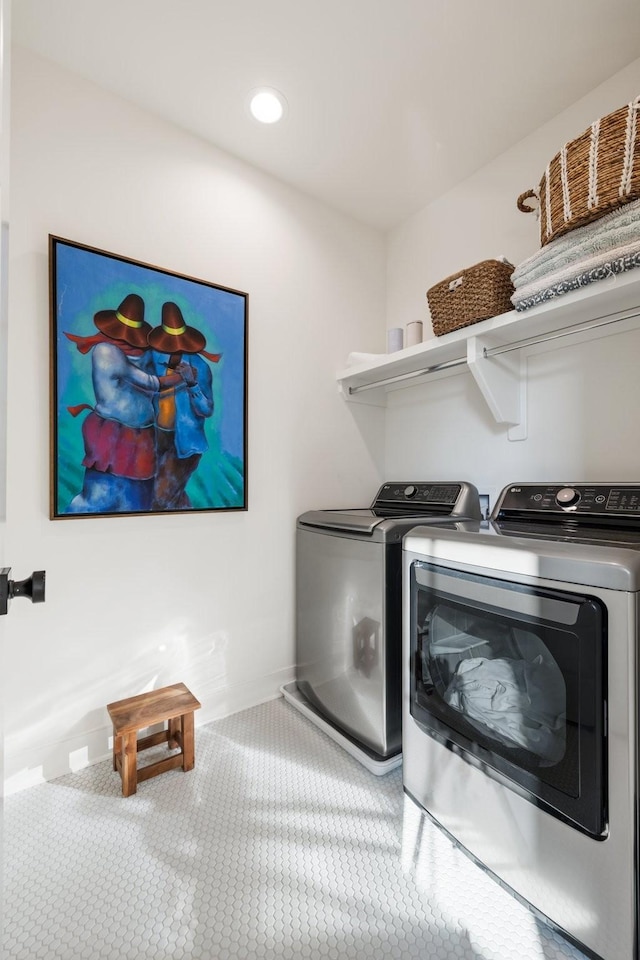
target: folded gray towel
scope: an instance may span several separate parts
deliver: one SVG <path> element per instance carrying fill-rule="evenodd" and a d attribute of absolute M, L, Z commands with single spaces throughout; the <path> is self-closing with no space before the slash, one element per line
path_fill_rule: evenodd
<path fill-rule="evenodd" d="M 550 285 L 530 295 L 526 295 L 526 288 L 517 292 L 512 298 L 516 311 L 524 311 L 600 280 L 621 274 L 629 270 L 640 267 L 640 251 L 635 253 L 620 257 L 583 271 L 579 271 L 573 276 Z"/>
<path fill-rule="evenodd" d="M 620 254 L 612 252 L 640 238 L 640 199 L 623 205 L 619 208 L 591 223 L 576 229 L 549 243 L 534 255 L 521 263 L 515 269 L 511 279 L 516 289 L 543 278 L 562 268 L 570 267 L 587 257 L 611 252 L 611 259 L 617 259 Z"/>

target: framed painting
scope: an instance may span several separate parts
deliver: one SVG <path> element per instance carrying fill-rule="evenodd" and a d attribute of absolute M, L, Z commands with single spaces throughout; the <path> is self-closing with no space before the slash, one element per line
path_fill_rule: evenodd
<path fill-rule="evenodd" d="M 247 509 L 247 294 L 50 235 L 49 242 L 51 351 L 51 460 L 50 517 L 60 519 Z"/>

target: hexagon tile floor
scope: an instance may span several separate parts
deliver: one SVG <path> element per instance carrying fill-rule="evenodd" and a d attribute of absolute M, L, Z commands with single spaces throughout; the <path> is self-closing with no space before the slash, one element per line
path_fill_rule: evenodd
<path fill-rule="evenodd" d="M 124 800 L 110 760 L 15 795 L 5 800 L 5 958 L 12 960 L 267 960 L 414 958 L 425 960 L 579 960 L 584 956 L 542 923 L 460 852 L 403 795 L 400 768 L 376 778 L 284 700 L 278 699 L 196 729 L 196 769 L 188 774 L 175 770 L 141 784 L 136 795 Z"/>

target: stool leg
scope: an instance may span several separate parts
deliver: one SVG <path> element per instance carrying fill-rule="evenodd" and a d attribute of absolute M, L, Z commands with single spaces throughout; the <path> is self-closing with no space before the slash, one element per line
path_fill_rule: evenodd
<path fill-rule="evenodd" d="M 168 720 L 168 744 L 169 748 L 175 748 L 180 746 L 179 737 L 181 721 L 181 717 L 175 717 Z"/>
<path fill-rule="evenodd" d="M 123 796 L 127 797 L 136 793 L 137 785 L 137 732 L 133 731 L 122 735 L 122 748 L 121 752 L 122 764 L 122 788 Z"/>
<path fill-rule="evenodd" d="M 189 771 L 193 769 L 195 764 L 194 737 L 194 715 L 192 711 L 181 716 L 182 733 L 183 767 L 183 771 Z"/>

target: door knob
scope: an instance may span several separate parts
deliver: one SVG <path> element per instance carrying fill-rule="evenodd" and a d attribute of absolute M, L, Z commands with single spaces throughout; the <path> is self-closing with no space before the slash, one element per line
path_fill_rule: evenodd
<path fill-rule="evenodd" d="M 20 581 L 10 580 L 11 567 L 0 568 L 0 615 L 7 615 L 9 602 L 12 598 L 21 596 L 28 597 L 32 603 L 45 602 L 45 587 L 46 575 L 45 571 L 34 571 L 30 577 Z"/>

